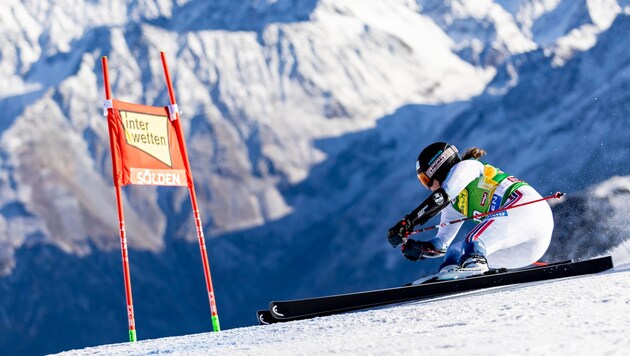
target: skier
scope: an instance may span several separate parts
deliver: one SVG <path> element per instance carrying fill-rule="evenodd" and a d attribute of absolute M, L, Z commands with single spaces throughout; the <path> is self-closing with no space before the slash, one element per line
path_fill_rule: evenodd
<path fill-rule="evenodd" d="M 484 150 L 474 147 L 467 150 L 461 158 L 456 147 L 446 142 L 436 142 L 423 149 L 416 162 L 417 176 L 423 186 L 432 191 L 431 195 L 414 210 L 388 230 L 388 241 L 394 247 L 402 245 L 402 255 L 413 261 L 426 258 L 445 258 L 435 275 L 419 279 L 413 283 L 418 284 L 428 279 L 447 280 L 482 274 L 492 267 L 518 268 L 532 264 L 542 257 L 550 243 L 554 223 L 550 206 L 545 202 L 523 206 L 494 214 L 476 221 L 476 227 L 466 235 L 464 240 L 452 244 L 463 222 L 440 227 L 435 237 L 427 241 L 418 241 L 408 237 L 415 226 L 421 226 L 441 211 L 441 224 L 464 217 L 468 217 L 542 198 L 540 194 L 528 184 L 499 170 L 491 165 L 477 160 L 487 154 Z"/>

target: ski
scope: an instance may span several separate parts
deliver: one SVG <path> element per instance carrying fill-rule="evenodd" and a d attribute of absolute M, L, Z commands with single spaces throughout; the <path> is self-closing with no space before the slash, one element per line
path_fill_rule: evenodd
<path fill-rule="evenodd" d="M 273 316 L 269 310 L 258 310 L 257 313 L 257 318 L 260 325 L 266 325 L 279 322 L 282 322 L 282 320 L 277 319 Z"/>
<path fill-rule="evenodd" d="M 512 270 L 494 270 L 487 274 L 460 279 L 444 281 L 439 281 L 423 284 L 384 289 L 295 300 L 281 301 L 271 301 L 269 311 L 258 311 L 258 320 L 262 324 L 303 319 L 329 315 L 408 301 L 426 299 L 455 293 L 500 286 L 576 276 L 601 272 L 613 268 L 613 262 L 610 256 L 575 262 L 568 261 L 543 266 Z"/>
<path fill-rule="evenodd" d="M 501 273 L 513 272 L 522 270 L 526 270 L 537 269 L 542 267 L 546 267 L 563 264 L 572 263 L 574 260 L 564 260 L 564 261 L 549 263 L 545 263 L 540 265 L 536 265 L 530 266 L 514 269 L 509 270 L 506 268 L 492 268 L 488 271 L 487 271 L 482 275 L 487 275 Z M 435 278 L 428 279 L 418 284 L 427 284 L 441 281 L 437 277 L 433 277 Z M 406 286 L 419 285 L 413 283 L 415 282 L 411 282 L 404 285 Z"/>

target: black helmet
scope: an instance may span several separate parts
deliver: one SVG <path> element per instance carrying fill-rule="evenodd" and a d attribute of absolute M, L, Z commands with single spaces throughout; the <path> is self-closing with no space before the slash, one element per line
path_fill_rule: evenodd
<path fill-rule="evenodd" d="M 446 178 L 451 168 L 457 163 L 461 161 L 461 158 L 456 147 L 446 142 L 436 142 L 424 148 L 419 155 L 416 162 L 416 169 L 418 176 L 418 178 L 425 187 L 430 187 L 436 179 L 441 182 Z"/>

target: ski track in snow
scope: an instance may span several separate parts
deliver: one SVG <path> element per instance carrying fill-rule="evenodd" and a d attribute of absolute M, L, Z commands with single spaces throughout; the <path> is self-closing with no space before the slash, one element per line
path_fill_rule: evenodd
<path fill-rule="evenodd" d="M 522 284 L 475 291 L 423 301 L 405 303 L 376 309 L 299 321 L 226 330 L 218 333 L 208 333 L 102 346 L 65 352 L 60 355 L 142 355 L 163 353 L 176 354 L 285 355 L 346 354 L 376 355 L 389 354 L 425 354 L 458 355 L 462 353 L 518 354 L 627 355 L 630 345 L 627 331 L 630 326 L 630 263 L 623 263 L 612 270 L 594 275 Z"/>

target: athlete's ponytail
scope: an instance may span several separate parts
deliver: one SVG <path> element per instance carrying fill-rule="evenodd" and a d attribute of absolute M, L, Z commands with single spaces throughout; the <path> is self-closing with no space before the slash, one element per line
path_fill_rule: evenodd
<path fill-rule="evenodd" d="M 486 155 L 486 151 L 483 149 L 476 147 L 471 147 L 466 150 L 462 157 L 462 160 L 473 159 L 478 159 Z"/>

